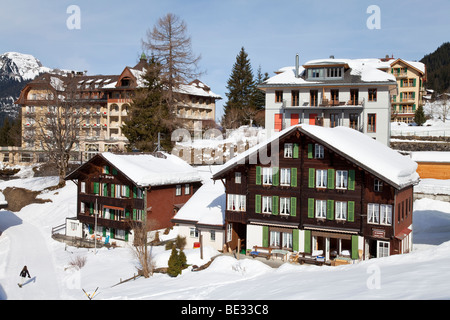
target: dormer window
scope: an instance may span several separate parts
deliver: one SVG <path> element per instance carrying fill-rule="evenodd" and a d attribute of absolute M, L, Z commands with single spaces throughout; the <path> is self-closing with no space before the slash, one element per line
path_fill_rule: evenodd
<path fill-rule="evenodd" d="M 121 86 L 124 87 L 129 87 L 131 83 L 130 79 L 129 78 L 125 78 L 121 80 Z"/>

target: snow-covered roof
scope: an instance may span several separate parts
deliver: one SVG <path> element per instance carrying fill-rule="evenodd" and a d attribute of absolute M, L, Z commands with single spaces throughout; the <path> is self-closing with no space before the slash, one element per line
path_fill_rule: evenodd
<path fill-rule="evenodd" d="M 395 82 L 396 80 L 395 76 L 382 70 L 390 67 L 390 64 L 380 59 L 334 59 L 331 58 L 327 59 L 321 59 L 311 60 L 307 62 L 302 66 L 299 66 L 299 75 L 303 75 L 305 68 L 309 68 L 315 66 L 319 67 L 326 65 L 348 65 L 350 69 L 350 75 L 356 76 L 360 76 L 361 82 Z M 274 76 L 265 81 L 262 85 L 301 85 L 326 83 L 328 81 L 318 80 L 312 81 L 306 80 L 302 77 L 296 77 L 295 72 L 295 66 L 285 67 L 279 69 Z"/>
<path fill-rule="evenodd" d="M 179 221 L 183 220 L 187 222 L 203 225 L 223 226 L 225 221 L 225 214 L 226 198 L 224 185 L 219 181 L 215 181 L 209 180 L 193 194 L 191 198 L 183 206 L 174 217 L 173 220 Z"/>
<path fill-rule="evenodd" d="M 415 152 L 411 152 L 410 156 L 413 161 L 420 162 L 427 162 L 446 163 L 450 163 L 450 152 L 426 151 L 419 151 Z"/>
<path fill-rule="evenodd" d="M 148 154 L 115 154 L 107 152 L 100 155 L 139 186 L 153 186 L 188 183 L 201 181 L 201 177 L 197 171 L 187 163 L 181 159 L 173 155 L 168 154 L 164 154 L 165 158 L 156 157 Z"/>
<path fill-rule="evenodd" d="M 266 141 L 255 146 L 224 164 L 213 177 L 217 179 L 226 171 L 234 166 L 248 162 L 250 156 L 254 155 L 260 149 L 270 144 L 277 139 L 279 139 L 295 130 L 301 131 L 319 143 L 350 160 L 356 165 L 361 167 L 383 180 L 400 189 L 406 186 L 414 184 L 419 181 L 419 176 L 416 171 L 418 165 L 408 157 L 404 156 L 381 143 L 362 133 L 353 129 L 341 126 L 333 128 L 329 128 L 311 125 L 300 124 L 285 129 L 278 133 L 273 135 Z"/>

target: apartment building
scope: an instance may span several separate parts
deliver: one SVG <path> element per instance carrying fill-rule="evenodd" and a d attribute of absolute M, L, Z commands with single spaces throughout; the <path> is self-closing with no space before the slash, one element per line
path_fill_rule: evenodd
<path fill-rule="evenodd" d="M 300 67 L 297 55 L 295 67 L 286 67 L 276 71 L 276 75 L 270 78 L 258 87 L 266 93 L 266 113 L 265 120 L 267 133 L 269 137 L 275 132 L 296 124 L 303 123 L 327 127 L 346 126 L 362 132 L 386 145 L 389 145 L 390 133 L 391 105 L 391 97 L 397 94 L 397 84 L 395 76 L 382 70 L 388 68 L 389 64 L 378 59 L 339 59 L 331 58 L 308 61 Z"/>
<path fill-rule="evenodd" d="M 389 60 L 390 67 L 387 71 L 396 77 L 398 89 L 398 94 L 392 96 L 391 102 L 392 108 L 392 120 L 398 122 L 413 123 L 416 109 L 421 105 L 423 105 L 423 97 L 426 93 L 424 85 L 426 81 L 426 67 L 423 63 L 414 61 L 409 61 L 398 58 Z"/>
<path fill-rule="evenodd" d="M 138 64 L 133 67 L 125 67 L 120 75 L 102 75 L 90 76 L 83 73 L 74 73 L 66 75 L 42 74 L 25 86 L 16 104 L 21 105 L 22 129 L 22 146 L 20 152 L 27 155 L 21 158 L 20 162 L 26 162 L 45 161 L 45 155 L 41 151 L 42 132 L 41 128 L 48 124 L 50 118 L 56 115 L 61 104 L 70 100 L 74 105 L 70 109 L 76 114 L 77 118 L 74 125 L 78 127 L 79 142 L 74 149 L 74 159 L 90 160 L 96 153 L 125 150 L 128 141 L 122 132 L 121 127 L 129 117 L 129 112 L 135 90 L 143 86 L 142 76 L 145 72 L 146 56 L 142 56 Z M 215 102 L 222 97 L 212 92 L 210 88 L 198 79 L 180 87 L 181 98 L 178 102 L 176 113 L 179 118 L 183 120 L 184 127 L 192 131 L 201 126 L 202 121 L 215 120 Z M 4 152 L 3 158 L 9 161 L 19 157 L 12 157 Z"/>

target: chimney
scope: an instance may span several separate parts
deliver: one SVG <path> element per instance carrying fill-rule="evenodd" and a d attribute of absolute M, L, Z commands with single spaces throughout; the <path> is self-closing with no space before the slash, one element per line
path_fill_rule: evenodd
<path fill-rule="evenodd" d="M 295 77 L 298 78 L 299 76 L 299 54 L 296 54 L 295 67 Z"/>
<path fill-rule="evenodd" d="M 329 58 L 331 59 L 335 59 L 334 55 L 330 55 Z"/>

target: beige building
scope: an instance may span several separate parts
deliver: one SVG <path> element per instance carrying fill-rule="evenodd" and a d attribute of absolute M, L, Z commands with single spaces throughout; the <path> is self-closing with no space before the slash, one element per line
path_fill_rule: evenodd
<path fill-rule="evenodd" d="M 75 146 L 72 160 L 87 161 L 99 152 L 117 151 L 124 150 L 128 142 L 122 131 L 121 127 L 127 119 L 135 90 L 143 86 L 142 76 L 145 71 L 145 61 L 142 57 L 139 63 L 133 67 L 126 67 L 120 75 L 103 75 L 91 76 L 80 73 L 74 73 L 67 75 L 43 74 L 26 85 L 16 103 L 21 106 L 22 132 L 22 145 L 20 150 L 14 150 L 14 157 L 6 151 L 2 151 L 4 162 L 9 164 L 20 162 L 41 162 L 46 161 L 41 142 L 44 138 L 42 128 L 48 125 L 60 110 L 57 106 L 61 105 L 62 101 L 73 100 L 75 105 L 69 108 L 76 116 L 71 117 L 73 124 L 78 127 L 79 143 Z M 214 94 L 208 86 L 198 80 L 194 81 L 180 88 L 182 99 L 178 103 L 176 113 L 178 117 L 182 119 L 184 127 L 192 131 L 196 128 L 200 128 L 203 121 L 215 121 L 215 101 L 222 98 L 218 95 Z M 25 158 L 17 153 L 26 154 Z"/>
<path fill-rule="evenodd" d="M 417 108 L 421 105 L 423 105 L 423 97 L 425 94 L 424 82 L 426 81 L 426 67 L 422 62 L 408 61 L 399 58 L 389 60 L 390 66 L 390 70 L 386 70 L 395 76 L 397 80 L 398 94 L 392 96 L 391 104 L 392 106 L 392 120 L 397 122 L 414 123 L 414 114 Z"/>

